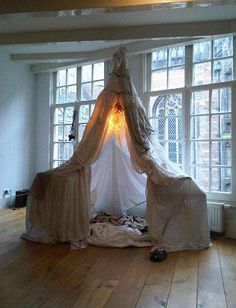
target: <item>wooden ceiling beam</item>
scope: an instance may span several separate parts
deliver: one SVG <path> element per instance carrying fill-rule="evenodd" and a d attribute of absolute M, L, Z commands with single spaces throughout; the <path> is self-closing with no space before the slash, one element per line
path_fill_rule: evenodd
<path fill-rule="evenodd" d="M 231 20 L 202 22 L 172 23 L 174 24 L 161 24 L 137 26 L 121 27 L 92 28 L 84 29 L 61 30 L 51 31 L 43 31 L 20 33 L 4 33 L 0 34 L 0 45 L 19 44 L 27 44 L 61 42 L 91 41 L 106 40 L 144 39 L 153 38 L 173 38 L 194 37 L 211 36 L 232 33 L 236 32 L 236 19 Z"/>
<path fill-rule="evenodd" d="M 74 10 L 78 10 L 94 8 L 105 8 L 128 7 L 139 6 L 157 4 L 163 3 L 186 2 L 191 2 L 194 0 L 177 0 L 179 1 L 171 0 L 111 0 L 99 0 L 101 1 L 93 0 L 59 0 L 55 1 L 51 0 L 9 0 L 5 1 L 0 1 L 0 14 L 10 14 L 21 13 L 38 12 L 57 11 Z"/>
<path fill-rule="evenodd" d="M 118 41 L 117 46 L 90 51 L 83 52 L 77 51 L 79 52 L 66 52 L 30 53 L 11 54 L 11 61 L 17 61 L 26 63 L 39 62 L 60 62 L 65 61 L 67 62 L 77 60 L 83 61 L 83 60 L 92 58 L 95 54 L 101 59 L 105 58 L 110 55 L 114 53 L 114 51 L 123 43 Z M 129 43 L 123 45 L 128 48 L 129 52 L 136 53 L 143 51 L 149 51 L 153 50 L 157 48 L 164 47 L 169 45 L 178 44 L 186 42 L 186 39 L 166 39 L 164 40 L 142 40 L 135 42 Z"/>
<path fill-rule="evenodd" d="M 50 71 L 56 71 L 56 70 L 71 66 L 75 66 L 84 65 L 92 63 L 103 60 L 105 61 L 110 59 L 118 47 L 113 47 L 95 51 L 88 53 L 87 59 L 80 60 L 74 61 L 69 61 L 61 63 L 45 63 L 35 64 L 31 65 L 31 71 L 34 73 L 40 73 Z M 187 45 L 192 43 L 192 41 L 188 41 L 180 39 L 176 40 L 170 39 L 172 40 L 162 40 L 161 42 L 157 40 L 149 41 L 143 41 L 127 44 L 125 46 L 128 50 L 128 56 L 146 53 L 153 51 L 157 48 L 166 47 L 172 47 L 176 46 L 180 44 L 183 45 Z M 197 41 L 204 41 L 203 37 Z"/>

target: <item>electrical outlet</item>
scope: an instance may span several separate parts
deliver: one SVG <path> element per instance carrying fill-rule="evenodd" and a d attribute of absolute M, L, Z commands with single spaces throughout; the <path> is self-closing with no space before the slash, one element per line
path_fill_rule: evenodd
<path fill-rule="evenodd" d="M 12 189 L 4 189 L 3 192 L 3 198 L 7 198 L 11 196 L 12 196 Z"/>

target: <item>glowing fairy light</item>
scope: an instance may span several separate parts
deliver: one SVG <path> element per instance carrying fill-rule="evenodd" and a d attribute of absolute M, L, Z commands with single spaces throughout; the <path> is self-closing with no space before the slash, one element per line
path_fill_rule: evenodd
<path fill-rule="evenodd" d="M 116 109 L 113 109 L 110 115 L 109 120 L 108 127 L 109 125 L 109 132 L 120 133 L 118 132 L 125 129 L 125 119 L 124 112 Z"/>

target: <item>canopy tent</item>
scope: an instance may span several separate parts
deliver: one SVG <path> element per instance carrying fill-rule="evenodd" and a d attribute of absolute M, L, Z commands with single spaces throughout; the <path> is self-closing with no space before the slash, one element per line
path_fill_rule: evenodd
<path fill-rule="evenodd" d="M 98 97 L 94 111 L 85 129 L 82 139 L 70 160 L 59 167 L 36 175 L 32 186 L 27 208 L 26 231 L 23 237 L 32 240 L 46 243 L 55 242 L 71 242 L 86 241 L 90 235 L 89 212 L 92 202 L 97 212 L 104 211 L 113 215 L 120 215 L 125 209 L 146 201 L 147 208 L 146 216 L 150 233 L 153 243 L 173 251 L 191 249 L 200 249 L 210 246 L 205 194 L 190 177 L 186 176 L 176 165 L 169 161 L 162 148 L 156 141 L 156 136 L 152 129 L 143 106 L 136 92 L 126 67 L 127 63 L 124 47 L 113 56 L 113 70 L 106 86 Z"/>

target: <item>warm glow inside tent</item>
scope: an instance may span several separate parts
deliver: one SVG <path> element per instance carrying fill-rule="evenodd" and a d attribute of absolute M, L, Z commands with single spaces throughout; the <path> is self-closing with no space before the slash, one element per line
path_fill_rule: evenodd
<path fill-rule="evenodd" d="M 146 208 L 146 217 L 149 230 L 150 242 L 172 251 L 191 249 L 201 249 L 209 246 L 209 235 L 206 204 L 206 196 L 192 179 L 184 174 L 176 165 L 169 161 L 162 147 L 158 144 L 156 136 L 152 129 L 143 106 L 136 92 L 127 68 L 125 49 L 120 49 L 113 57 L 114 67 L 107 84 L 97 99 L 94 111 L 87 125 L 81 141 L 71 159 L 58 168 L 36 175 L 28 202 L 27 210 L 26 233 L 22 236 L 27 239 L 46 243 L 55 242 L 72 242 L 89 241 L 91 228 L 89 224 L 91 207 L 98 213 L 104 212 L 115 217 L 120 216 L 127 209 L 144 204 Z"/>

